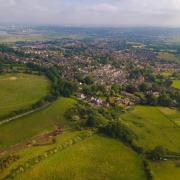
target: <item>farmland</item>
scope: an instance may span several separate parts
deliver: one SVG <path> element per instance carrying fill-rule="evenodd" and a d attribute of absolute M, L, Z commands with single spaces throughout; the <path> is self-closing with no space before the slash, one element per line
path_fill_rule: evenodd
<path fill-rule="evenodd" d="M 75 34 L 69 35 L 62 35 L 50 34 L 46 35 L 40 34 L 22 35 L 24 34 L 17 35 L 13 35 L 9 34 L 11 35 L 1 36 L 0 37 L 0 43 L 11 43 L 9 44 L 13 43 L 22 42 L 26 42 L 43 41 L 54 40 L 66 38 L 73 38 L 71 39 L 84 38 Z"/>
<path fill-rule="evenodd" d="M 0 36 L 0 42 L 3 43 L 12 43 L 20 41 L 31 41 L 35 40 L 33 41 L 38 40 L 45 40 L 48 38 L 41 36 L 43 37 L 39 36 L 26 37 L 24 36 L 25 37 L 21 36 Z"/>
<path fill-rule="evenodd" d="M 155 29 L 130 29 L 92 28 L 34 27 L 7 27 L 7 32 L 3 28 L 0 37 L 0 171 L 0 179 L 29 179 L 42 180 L 65 179 L 85 180 L 83 179 L 132 180 L 173 179 L 170 175 L 175 174 L 175 179 L 179 179 L 180 140 L 180 85 L 179 81 L 180 65 L 180 47 L 172 42 L 167 42 L 166 32 Z"/>
<path fill-rule="evenodd" d="M 153 162 L 149 163 L 151 164 L 150 166 L 152 170 L 154 176 L 154 180 L 162 180 L 160 179 L 167 180 L 176 179 L 180 179 L 180 172 L 179 165 L 179 161 L 168 161 L 164 162 Z"/>
<path fill-rule="evenodd" d="M 9 123 L 1 125 L 0 128 L 0 139 L 1 145 L 0 143 L 0 148 L 5 148 L 18 143 L 21 143 L 33 137 L 51 130 L 53 130 L 56 124 L 61 124 L 62 126 L 64 121 L 63 117 L 64 113 L 67 109 L 71 107 L 71 106 L 75 101 L 72 99 L 64 98 L 60 98 L 50 106 L 45 109 L 41 110 L 29 115 L 15 120 Z"/>
<path fill-rule="evenodd" d="M 178 62 L 179 60 L 179 55 L 178 57 L 171 53 L 164 52 L 160 52 L 162 53 L 159 53 L 158 58 L 159 58 L 165 61 L 171 61 Z"/>
<path fill-rule="evenodd" d="M 37 165 L 20 176 L 15 179 L 29 179 L 33 176 L 34 179 L 96 179 L 132 179 L 136 180 L 141 179 L 146 179 L 142 167 L 142 163 L 138 155 L 137 155 L 131 150 L 119 142 L 118 141 L 101 136 L 95 135 L 91 137 L 66 149 L 61 152 L 59 152 L 53 156 Z"/>
<path fill-rule="evenodd" d="M 180 80 L 174 80 L 172 86 L 175 88 L 180 89 Z"/>
<path fill-rule="evenodd" d="M 7 168 L 1 172 L 1 174 L 0 178 L 3 177 L 7 176 L 11 171 L 13 169 L 17 167 L 21 164 L 23 164 L 30 159 L 38 155 L 43 153 L 48 150 L 53 148 L 66 142 L 76 137 L 81 135 L 82 134 L 86 132 L 82 131 L 77 131 L 67 130 L 63 132 L 63 133 L 56 137 L 56 141 L 52 144 L 48 144 L 40 146 L 34 146 L 26 148 L 22 148 L 18 150 L 13 150 L 12 152 L 16 151 L 16 154 L 20 156 L 20 159 L 17 161 L 13 163 Z"/>
<path fill-rule="evenodd" d="M 142 106 L 136 106 L 134 109 L 122 115 L 121 118 L 125 125 L 127 126 L 135 132 L 138 136 L 138 138 L 135 143 L 147 150 L 153 149 L 156 146 L 161 145 L 167 148 L 172 151 L 178 152 L 180 151 L 179 140 L 180 136 L 179 125 L 180 114 L 178 110 L 167 108 L 160 107 Z"/>
<path fill-rule="evenodd" d="M 14 73 L 16 74 L 11 73 L 13 74 L 9 74 L 1 75 L 0 78 L 0 106 L 0 118 L 6 116 L 14 111 L 17 111 L 21 109 L 27 108 L 38 101 L 39 100 L 47 94 L 49 90 L 49 81 L 43 76 L 32 75 L 26 74 Z"/>

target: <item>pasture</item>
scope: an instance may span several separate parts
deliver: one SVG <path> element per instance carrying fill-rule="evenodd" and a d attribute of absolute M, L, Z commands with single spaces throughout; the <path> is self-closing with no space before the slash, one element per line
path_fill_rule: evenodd
<path fill-rule="evenodd" d="M 172 86 L 173 87 L 179 89 L 180 89 L 180 80 L 174 80 Z"/>
<path fill-rule="evenodd" d="M 178 161 L 161 161 L 159 162 L 151 162 L 150 165 L 151 170 L 153 174 L 153 179 L 156 180 L 174 180 L 172 179 L 176 180 L 180 179 L 180 162 Z"/>
<path fill-rule="evenodd" d="M 32 178 L 36 180 L 53 179 L 72 179 L 76 180 L 91 179 L 95 180 L 98 179 L 121 179 L 134 180 L 145 179 L 142 163 L 140 157 L 131 150 L 118 141 L 105 137 L 97 135 L 94 135 L 90 137 L 78 143 L 77 143 L 66 149 L 57 153 L 29 169 L 22 174 L 21 174 L 15 179 L 27 180 Z"/>
<path fill-rule="evenodd" d="M 0 75 L 0 118 L 4 117 L 8 115 L 14 111 L 20 110 L 28 107 L 35 103 L 47 94 L 49 90 L 49 83 L 48 79 L 43 76 L 32 75 L 26 74 L 20 74 L 22 73 L 14 74 L 10 74 Z"/>
<path fill-rule="evenodd" d="M 18 149 L 11 151 L 14 152 L 15 150 L 15 154 L 19 156 L 20 158 L 20 159 L 16 161 L 11 163 L 7 168 L 2 171 L 1 172 L 0 179 L 8 175 L 12 170 L 13 169 L 17 168 L 20 164 L 24 164 L 30 159 L 37 156 L 38 155 L 42 154 L 46 151 L 53 148 L 70 140 L 76 137 L 82 135 L 80 134 L 87 132 L 85 131 L 79 131 L 67 130 L 63 132 L 63 133 L 56 137 L 56 141 L 52 144 L 46 144 L 41 146 L 37 146 L 27 147 L 21 148 L 17 150 Z M 8 154 L 10 153 L 9 151 Z"/>
<path fill-rule="evenodd" d="M 180 117 L 180 113 L 178 110 L 167 108 L 162 107 L 140 106 L 136 106 L 134 109 L 121 115 L 120 117 L 123 123 L 128 127 L 133 130 L 138 137 L 135 141 L 135 143 L 139 146 L 143 147 L 144 150 L 150 150 L 157 146 L 161 145 L 168 149 L 172 151 L 179 152 L 180 152 L 180 146 L 179 142 L 180 136 L 179 123 Z"/>
<path fill-rule="evenodd" d="M 35 112 L 34 113 L 21 118 L 17 119 L 6 124 L 1 125 L 0 128 L 0 149 L 9 147 L 9 146 L 24 142 L 25 141 L 29 140 L 31 138 L 40 134 L 45 133 L 54 129 L 56 124 L 62 125 L 62 127 L 65 123 L 64 118 L 64 112 L 74 104 L 75 100 L 68 98 L 60 98 L 50 106 L 45 109 Z"/>

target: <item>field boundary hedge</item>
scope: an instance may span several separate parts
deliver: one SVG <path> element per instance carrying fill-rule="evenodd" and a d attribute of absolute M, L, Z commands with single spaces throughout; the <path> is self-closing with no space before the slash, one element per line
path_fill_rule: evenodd
<path fill-rule="evenodd" d="M 96 131 L 89 131 L 87 132 L 69 140 L 62 144 L 60 144 L 57 146 L 48 150 L 43 153 L 32 158 L 20 165 L 14 169 L 12 169 L 8 175 L 5 177 L 1 179 L 3 180 L 8 180 L 13 179 L 18 175 L 26 171 L 42 161 L 50 157 L 58 152 L 63 151 L 63 150 L 68 148 L 75 144 L 84 140 L 87 138 L 92 136 L 95 132 Z"/>
<path fill-rule="evenodd" d="M 0 125 L 2 125 L 9 122 L 16 120 L 16 119 L 24 117 L 29 115 L 33 113 L 44 109 L 50 106 L 51 104 L 52 103 L 48 103 L 44 105 L 35 109 L 30 110 L 21 114 L 16 115 L 12 117 L 10 117 L 6 119 L 0 121 Z"/>

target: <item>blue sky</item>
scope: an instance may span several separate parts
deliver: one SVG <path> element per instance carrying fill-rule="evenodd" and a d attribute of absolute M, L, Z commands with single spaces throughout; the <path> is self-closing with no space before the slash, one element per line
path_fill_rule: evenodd
<path fill-rule="evenodd" d="M 66 25 L 97 26 L 176 26 L 180 27 L 180 0 L 0 0 L 0 23 L 7 23 L 40 24 Z"/>

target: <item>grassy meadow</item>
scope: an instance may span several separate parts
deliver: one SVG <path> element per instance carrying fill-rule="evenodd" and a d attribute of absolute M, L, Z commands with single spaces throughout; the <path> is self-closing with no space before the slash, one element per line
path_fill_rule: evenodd
<path fill-rule="evenodd" d="M 32 75 L 26 74 L 12 74 L 14 73 L 10 74 L 0 75 L 0 118 L 8 115 L 8 114 L 21 109 L 27 108 L 39 100 L 48 93 L 49 87 L 49 81 L 43 76 Z"/>
<path fill-rule="evenodd" d="M 151 170 L 153 174 L 154 180 L 176 180 L 180 179 L 180 162 L 178 161 L 168 161 L 162 162 L 163 161 L 159 162 L 151 162 L 150 165 Z"/>
<path fill-rule="evenodd" d="M 5 169 L 0 173 L 0 179 L 8 175 L 10 172 L 21 164 L 27 163 L 26 162 L 30 159 L 31 159 L 36 156 L 42 154 L 46 151 L 53 148 L 70 140 L 86 132 L 87 131 L 79 131 L 67 130 L 63 132 L 63 133 L 56 137 L 56 141 L 52 144 L 47 144 L 40 146 L 34 146 L 26 148 L 21 148 L 18 150 L 13 150 L 10 152 L 7 153 L 14 153 L 20 157 L 20 159 L 19 160 L 12 163 Z"/>
<path fill-rule="evenodd" d="M 24 117 L 15 120 L 6 124 L 1 125 L 0 128 L 0 149 L 9 147 L 10 146 L 19 143 L 21 143 L 33 137 L 46 132 L 54 129 L 56 124 L 60 124 L 61 125 L 65 124 L 64 118 L 64 114 L 66 110 L 72 106 L 75 101 L 75 100 L 68 98 L 60 98 L 50 106 L 45 109 L 35 112 L 34 113 Z"/>
<path fill-rule="evenodd" d="M 172 86 L 173 87 L 179 89 L 180 89 L 180 80 L 174 80 Z"/>
<path fill-rule="evenodd" d="M 180 117 L 180 113 L 178 110 L 167 108 L 162 107 L 140 106 L 136 106 L 134 109 L 126 113 L 122 114 L 120 118 L 122 119 L 123 123 L 131 129 L 138 135 L 138 139 L 134 142 L 138 145 L 142 147 L 146 150 L 148 150 L 152 149 L 157 146 L 161 145 L 167 148 L 172 151 L 179 152 L 180 152 L 180 146 L 179 142 L 180 136 L 179 125 Z"/>
<path fill-rule="evenodd" d="M 34 180 L 68 179 L 80 180 L 87 179 L 97 180 L 100 179 L 114 179 L 141 180 L 145 179 L 141 158 L 131 150 L 118 141 L 105 137 L 97 135 L 93 135 L 93 136 L 82 141 L 58 153 L 36 165 L 24 173 L 19 175 L 16 179 L 27 180 L 33 178 Z"/>
<path fill-rule="evenodd" d="M 134 151 L 119 141 L 99 134 L 94 134 L 74 143 L 66 147 L 62 150 L 58 150 L 32 166 L 16 174 L 15 179 L 18 180 L 32 180 L 52 180 L 56 179 L 69 180 L 67 179 L 82 180 L 120 179 L 133 180 L 145 180 L 146 178 L 142 161 L 142 155 L 139 155 Z M 44 109 L 38 111 L 0 126 L 0 157 L 12 154 L 18 155 L 19 159 L 8 164 L 0 173 L 0 179 L 5 177 L 13 172 L 22 165 L 27 165 L 28 162 L 39 155 L 43 155 L 49 150 L 55 149 L 60 146 L 78 137 L 80 137 L 89 131 L 86 129 L 79 131 L 72 128 L 70 122 L 67 122 L 64 116 L 65 112 L 74 105 L 77 101 L 71 98 L 67 98 L 59 97 L 56 101 Z M 145 151 L 150 150 L 157 146 L 161 145 L 170 150 L 176 152 L 180 152 L 180 146 L 179 142 L 180 136 L 180 111 L 166 107 L 144 106 L 136 106 L 131 110 L 120 115 L 121 121 L 135 133 L 138 138 L 133 142 L 142 147 Z M 2 111 L 0 111 L 0 116 L 2 116 L 16 110 L 29 106 L 47 94 L 49 87 L 49 82 L 45 77 L 25 74 L 7 74 L 0 76 L 0 107 Z M 178 161 L 161 161 L 157 162 L 149 162 L 152 173 L 155 180 L 172 180 L 172 173 L 176 179 L 180 179 L 179 166 Z M 63 132 L 49 141 L 49 136 L 46 140 L 39 139 L 46 142 L 38 144 L 37 136 L 45 134 L 55 129 L 58 125 L 64 127 Z M 21 146 L 16 149 L 13 145 L 24 143 L 31 141 L 35 143 L 28 146 Z"/>

